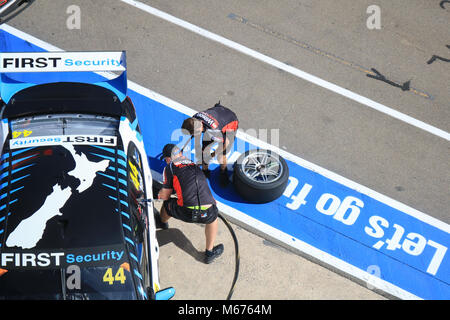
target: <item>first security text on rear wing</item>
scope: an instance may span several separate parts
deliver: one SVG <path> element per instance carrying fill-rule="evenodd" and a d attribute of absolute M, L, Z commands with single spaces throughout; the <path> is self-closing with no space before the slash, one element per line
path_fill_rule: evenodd
<path fill-rule="evenodd" d="M 32 73 L 63 72 L 123 72 L 120 76 L 110 80 L 99 81 L 92 83 L 111 90 L 118 96 L 121 101 L 126 97 L 127 86 L 126 67 L 126 51 L 106 51 L 104 52 L 40 52 L 0 53 L 0 97 L 7 103 L 12 96 L 19 91 L 28 87 L 38 84 L 33 81 L 27 81 L 25 76 L 20 77 L 20 81 L 7 74 L 19 73 L 22 74 Z M 46 83 L 46 77 L 41 77 L 39 84 Z M 87 82 L 84 78 L 76 82 Z M 77 79 L 80 77 L 74 77 L 70 79 Z M 62 76 L 60 82 L 64 81 Z"/>
<path fill-rule="evenodd" d="M 0 53 L 0 72 L 66 72 L 89 71 L 126 71 L 125 58 L 125 51 L 120 52 L 35 52 L 13 53 Z"/>

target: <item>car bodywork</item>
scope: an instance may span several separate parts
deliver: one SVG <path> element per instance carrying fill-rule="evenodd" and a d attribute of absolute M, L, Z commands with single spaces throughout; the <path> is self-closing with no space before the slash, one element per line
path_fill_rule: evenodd
<path fill-rule="evenodd" d="M 12 18 L 18 14 L 31 4 L 35 0 L 0 0 L 0 23 L 6 22 L 8 20 Z"/>
<path fill-rule="evenodd" d="M 0 299 L 152 299 L 173 296 L 174 289 L 160 290 L 158 266 L 159 252 L 153 216 L 152 195 L 152 178 L 134 106 L 126 94 L 126 72 L 114 79 L 90 83 L 66 81 L 35 84 L 10 78 L 7 73 L 1 73 L 1 141 L 2 147 L 0 169 Z M 15 56 L 33 58 L 33 54 L 4 55 L 2 62 Z M 71 53 L 57 53 L 63 62 Z M 80 71 L 99 70 L 81 65 Z M 121 66 L 125 65 L 125 53 L 121 52 Z M 109 54 L 100 52 L 96 57 Z M 18 64 L 13 66 L 24 72 Z M 55 71 L 61 71 L 55 63 Z"/>

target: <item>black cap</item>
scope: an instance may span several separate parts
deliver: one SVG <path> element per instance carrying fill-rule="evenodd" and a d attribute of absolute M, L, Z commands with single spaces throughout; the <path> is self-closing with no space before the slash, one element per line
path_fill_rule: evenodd
<path fill-rule="evenodd" d="M 165 145 L 162 152 L 162 156 L 160 157 L 160 161 L 161 160 L 167 157 L 171 157 L 174 155 L 178 154 L 180 151 L 178 147 L 174 144 L 173 144 L 170 143 Z"/>

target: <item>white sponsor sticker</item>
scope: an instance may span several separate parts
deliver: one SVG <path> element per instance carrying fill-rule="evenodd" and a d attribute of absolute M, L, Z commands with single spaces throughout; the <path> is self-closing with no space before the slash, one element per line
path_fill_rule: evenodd
<path fill-rule="evenodd" d="M 19 148 L 28 147 L 56 145 L 66 144 L 85 145 L 96 145 L 111 146 L 115 146 L 117 142 L 117 138 L 113 136 L 86 135 L 57 135 L 55 136 L 50 136 L 32 137 L 13 139 L 10 140 L 10 149 L 15 149 Z"/>
<path fill-rule="evenodd" d="M 126 71 L 126 62 L 125 51 L 118 52 L 33 52 L 11 53 L 0 53 L 0 72 L 68 72 L 97 71 Z"/>

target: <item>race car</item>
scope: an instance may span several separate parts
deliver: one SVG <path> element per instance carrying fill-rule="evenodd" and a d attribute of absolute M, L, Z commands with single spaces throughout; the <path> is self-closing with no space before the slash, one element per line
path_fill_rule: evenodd
<path fill-rule="evenodd" d="M 0 115 L 1 119 L 0 142 L 2 147 L 0 162 L 0 299 L 55 299 L 59 300 L 82 299 L 170 299 L 174 294 L 174 288 L 160 289 L 158 263 L 159 251 L 153 214 L 152 179 L 141 131 L 132 101 L 126 94 L 126 52 L 29 52 L 29 53 L 0 53 Z M 110 79 L 93 72 L 121 72 L 120 76 Z"/>

